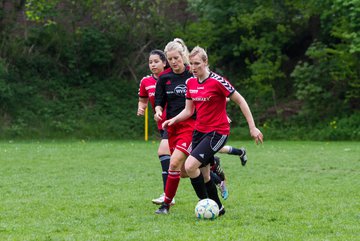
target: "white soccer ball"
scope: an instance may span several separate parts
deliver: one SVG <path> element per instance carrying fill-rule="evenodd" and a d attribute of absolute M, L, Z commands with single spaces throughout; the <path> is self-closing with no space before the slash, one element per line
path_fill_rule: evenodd
<path fill-rule="evenodd" d="M 212 220 L 218 217 L 219 213 L 219 208 L 216 202 L 211 199 L 201 199 L 197 204 L 195 208 L 195 214 L 197 218 L 202 219 L 210 219 Z"/>

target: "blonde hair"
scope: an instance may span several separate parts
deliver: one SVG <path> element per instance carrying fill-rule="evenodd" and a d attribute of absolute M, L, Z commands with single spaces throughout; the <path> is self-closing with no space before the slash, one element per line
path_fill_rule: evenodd
<path fill-rule="evenodd" d="M 199 55 L 201 59 L 202 60 L 207 63 L 207 70 L 210 71 L 208 60 L 208 56 L 206 52 L 202 47 L 198 46 L 196 46 L 196 48 L 195 46 L 189 55 L 189 58 L 191 58 L 197 55 Z"/>
<path fill-rule="evenodd" d="M 188 49 L 183 40 L 179 38 L 175 38 L 174 40 L 170 42 L 166 45 L 164 50 L 165 54 L 170 51 L 174 51 L 174 50 L 179 52 L 182 57 L 183 61 L 185 64 L 189 64 L 189 53 Z"/>
<path fill-rule="evenodd" d="M 205 62 L 206 62 L 208 61 L 208 57 L 206 52 L 202 47 L 198 46 L 196 46 L 196 48 L 195 46 L 189 55 L 189 58 L 196 56 L 194 55 L 199 55 L 201 59 Z"/>

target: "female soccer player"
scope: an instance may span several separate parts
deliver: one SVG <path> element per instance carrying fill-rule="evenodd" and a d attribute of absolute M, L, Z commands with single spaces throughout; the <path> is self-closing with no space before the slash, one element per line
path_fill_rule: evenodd
<path fill-rule="evenodd" d="M 166 59 L 164 52 L 160 50 L 152 50 L 149 55 L 149 68 L 152 74 L 144 77 L 140 83 L 139 90 L 138 94 L 139 98 L 137 114 L 139 116 L 143 116 L 149 102 L 149 100 L 154 111 L 155 111 L 155 87 L 160 73 L 170 66 L 169 65 Z M 168 138 L 167 133 L 162 127 L 162 121 L 158 121 L 157 126 L 160 133 L 161 139 L 158 149 L 158 155 L 162 169 L 163 188 L 165 192 L 165 188 L 167 179 L 170 160 L 170 152 L 168 144 Z M 162 204 L 164 197 L 164 192 L 160 197 L 152 200 L 153 203 L 158 204 Z M 172 199 L 171 205 L 175 205 L 175 199 Z M 165 111 L 163 114 L 165 118 Z"/>
<path fill-rule="evenodd" d="M 160 77 L 156 86 L 155 101 L 155 113 L 154 117 L 156 121 L 164 121 L 163 112 L 166 104 L 167 119 L 171 118 L 183 110 L 185 106 L 186 80 L 192 76 L 192 74 L 187 66 L 188 62 L 188 51 L 186 46 L 181 39 L 176 38 L 174 41 L 169 42 L 165 48 L 165 53 L 171 68 L 163 72 Z M 155 212 L 158 214 L 168 214 L 171 201 L 174 197 L 181 177 L 187 177 L 184 167 L 184 162 L 188 155 L 191 148 L 192 133 L 194 129 L 194 121 L 195 115 L 184 122 L 174 126 L 168 129 L 169 144 L 171 155 L 170 164 L 168 174 L 168 178 L 165 189 L 165 197 L 161 207 Z M 211 160 L 213 168 L 211 175 L 218 185 L 224 199 L 228 198 L 228 191 L 225 184 L 225 175 L 223 171 L 220 167 L 219 157 Z M 220 152 L 239 156 L 242 164 L 245 165 L 247 160 L 246 152 L 244 148 L 238 149 L 230 146 L 226 146 Z"/>
<path fill-rule="evenodd" d="M 146 109 L 149 101 L 154 111 L 155 105 L 155 87 L 160 74 L 166 69 L 170 67 L 168 63 L 165 55 L 163 51 L 159 50 L 152 50 L 149 55 L 149 68 L 152 73 L 153 74 L 143 77 L 140 82 L 139 91 L 139 98 L 137 116 L 143 116 Z M 165 192 L 165 188 L 167 179 L 170 160 L 170 152 L 168 142 L 168 136 L 167 131 L 162 128 L 163 121 L 158 121 L 157 123 L 158 129 L 160 133 L 161 139 L 158 149 L 158 155 L 162 169 L 163 189 Z M 220 159 L 216 158 L 213 166 L 212 164 L 212 169 L 211 174 L 222 193 L 222 197 L 226 200 L 228 196 L 228 192 L 225 181 L 225 175 L 220 165 Z M 164 200 L 165 193 L 162 193 L 158 198 L 152 199 L 153 204 L 161 205 Z M 175 204 L 175 198 L 172 198 L 171 206 Z M 166 113 L 164 110 L 162 118 L 165 119 Z M 240 149 L 233 148 L 235 151 Z M 226 150 L 225 149 L 226 153 L 231 153 Z M 184 175 L 186 174 L 184 171 Z"/>
<path fill-rule="evenodd" d="M 188 64 L 188 50 L 182 39 L 177 38 L 167 44 L 164 51 L 171 68 L 161 74 L 161 75 L 156 86 L 155 99 L 155 113 L 154 117 L 156 121 L 164 121 L 163 112 L 166 105 L 166 119 L 172 118 L 181 112 L 185 106 L 186 80 L 193 76 L 185 65 Z M 167 180 L 165 190 L 165 196 L 164 201 L 160 208 L 155 212 L 158 214 L 168 214 L 171 202 L 175 195 L 179 184 L 181 171 L 182 169 L 185 174 L 184 165 L 186 158 L 190 153 L 191 147 L 192 133 L 194 129 L 195 119 L 195 114 L 185 121 L 174 125 L 167 129 L 169 146 L 171 154 Z"/>
<path fill-rule="evenodd" d="M 210 176 L 210 167 L 209 162 L 220 149 L 225 145 L 230 131 L 230 127 L 226 111 L 226 97 L 228 97 L 238 105 L 246 119 L 250 130 L 250 134 L 255 140 L 256 144 L 263 142 L 263 134 L 256 126 L 249 107 L 246 101 L 234 88 L 229 81 L 218 75 L 210 71 L 208 64 L 208 58 L 204 49 L 196 46 L 190 54 L 190 65 L 194 77 L 187 80 L 186 104 L 184 110 L 177 115 L 163 123 L 164 128 L 170 128 L 188 120 L 193 114 L 196 109 L 196 118 L 195 129 L 192 141 L 192 150 L 185 163 L 185 169 L 190 178 L 194 189 L 199 199 L 209 198 L 214 200 L 219 206 L 220 210 L 219 215 L 223 215 L 225 210 L 218 196 L 216 187 Z"/>

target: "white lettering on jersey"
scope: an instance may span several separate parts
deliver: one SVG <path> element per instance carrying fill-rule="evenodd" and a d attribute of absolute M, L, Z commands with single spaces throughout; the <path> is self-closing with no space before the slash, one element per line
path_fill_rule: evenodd
<path fill-rule="evenodd" d="M 210 101 L 211 96 L 209 97 L 197 97 L 191 99 L 194 101 Z"/>
<path fill-rule="evenodd" d="M 182 84 L 177 86 L 176 86 L 174 90 L 175 94 L 179 96 L 184 96 L 186 93 L 186 85 Z"/>
<path fill-rule="evenodd" d="M 148 85 L 145 89 L 147 90 L 156 88 L 155 87 L 155 85 L 151 85 L 149 87 Z"/>

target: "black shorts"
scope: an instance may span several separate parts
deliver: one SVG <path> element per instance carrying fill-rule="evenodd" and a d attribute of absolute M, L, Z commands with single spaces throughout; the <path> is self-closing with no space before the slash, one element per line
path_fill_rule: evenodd
<path fill-rule="evenodd" d="M 162 140 L 163 139 L 168 139 L 168 134 L 167 130 L 159 130 L 159 132 Z"/>
<path fill-rule="evenodd" d="M 209 133 L 203 133 L 195 130 L 193 134 L 192 147 L 191 157 L 192 156 L 194 157 L 202 163 L 201 167 L 207 166 L 209 163 L 213 161 L 214 154 L 220 150 L 225 144 L 227 140 L 228 136 L 220 134 L 214 131 Z"/>

